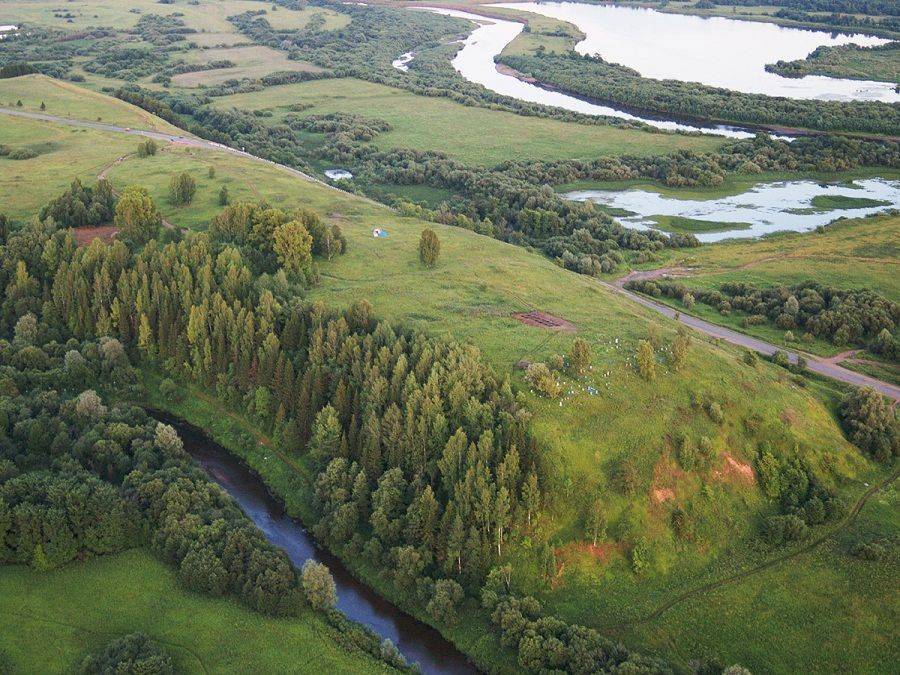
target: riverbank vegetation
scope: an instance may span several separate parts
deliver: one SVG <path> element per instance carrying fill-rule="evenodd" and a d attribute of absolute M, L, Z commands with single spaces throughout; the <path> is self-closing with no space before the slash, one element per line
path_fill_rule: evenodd
<path fill-rule="evenodd" d="M 900 131 L 900 112 L 896 106 L 879 102 L 852 102 L 808 101 L 749 94 L 687 82 L 644 78 L 631 69 L 608 63 L 599 58 L 571 52 L 565 55 L 538 53 L 528 56 L 501 56 L 500 62 L 527 76 L 569 92 L 598 101 L 629 107 L 650 113 L 658 113 L 688 118 L 772 128 L 787 127 L 833 132 L 848 131 L 897 136 Z"/>
<path fill-rule="evenodd" d="M 152 157 L 127 159 L 109 169 L 107 178 L 116 190 L 143 184 L 164 218 L 202 232 L 185 237 L 163 229 L 165 241 L 119 255 L 122 244 L 79 249 L 67 276 L 81 291 L 49 293 L 48 308 L 64 302 L 77 330 L 108 330 L 144 369 L 154 397 L 187 395 L 172 408 L 205 411 L 212 425 L 252 435 L 235 447 L 282 497 L 327 539 L 358 517 L 352 536 L 334 546 L 355 556 L 353 571 L 385 595 L 435 625 L 477 657 L 484 668 L 569 665 L 585 654 L 605 664 L 611 638 L 628 646 L 616 656 L 647 664 L 631 648 L 683 667 L 696 658 L 710 665 L 741 662 L 753 669 L 836 669 L 851 656 L 866 669 L 883 670 L 891 664 L 890 609 L 883 601 L 893 559 L 867 560 L 850 554 L 860 546 L 871 549 L 897 529 L 890 486 L 862 504 L 858 520 L 843 517 L 835 502 L 856 500 L 888 479 L 885 470 L 848 443 L 836 420 L 841 391 L 831 383 L 799 376 L 698 335 L 678 335 L 673 326 L 582 275 L 572 275 L 544 256 L 462 228 L 433 223 L 442 247 L 435 271 L 418 262 L 422 220 L 295 177 L 270 165 L 208 149 L 167 145 Z M 468 489 L 445 501 L 444 471 L 417 425 L 401 427 L 407 454 L 393 467 L 382 427 L 395 396 L 393 373 L 402 355 L 411 370 L 398 389 L 432 413 L 432 401 L 458 412 L 457 394 L 478 393 L 461 404 L 463 424 L 492 431 L 491 453 L 482 430 L 473 452 L 476 494 L 466 535 L 476 532 L 491 594 L 483 598 L 507 624 L 494 634 L 465 574 L 443 571 L 450 550 L 442 539 L 410 549 L 412 514 L 430 514 L 428 487 L 441 510 Z M 298 276 L 285 282 L 277 261 L 252 257 L 253 219 L 233 218 L 244 203 L 262 200 L 288 215 L 305 206 L 329 226 L 337 224 L 348 243 L 344 255 L 317 257 L 318 280 Z M 515 527 L 495 528 L 513 432 L 524 429 L 527 442 L 517 443 L 520 483 Z M 556 222 L 550 214 L 526 213 L 511 180 L 508 192 L 484 192 L 484 213 L 505 208 L 537 231 Z M 715 177 L 696 157 L 660 158 L 658 176 Z M 553 400 L 532 390 L 517 363 L 542 364 L 559 385 Z M 169 181 L 184 171 L 196 178 L 197 192 L 189 205 L 168 204 Z M 30 276 L 45 279 L 53 247 L 18 246 Z M 386 470 L 369 487 L 366 520 L 352 496 L 361 469 L 377 463 Z M 388 410 L 357 428 L 355 444 L 339 411 L 371 408 L 383 400 Z M 410 175 L 452 173 L 459 166 L 411 154 Z M 538 478 L 542 508 L 530 521 L 521 496 L 531 468 Z M 311 442 L 284 444 L 285 431 L 304 409 Z M 543 204 L 557 204 L 530 180 L 525 163 L 506 167 Z M 563 330 L 542 329 L 515 317 L 537 312 L 566 320 Z M 537 164 L 537 182 L 568 178 L 583 169 Z M 576 336 L 590 345 L 590 363 L 579 375 L 570 364 Z M 634 359 L 639 345 L 654 361 L 654 382 L 644 380 Z M 234 209 L 213 228 L 221 185 L 227 185 Z M 293 314 L 308 345 L 291 348 L 285 330 Z M 121 156 L 99 131 L 93 141 L 106 152 L 102 167 Z M 762 157 L 781 152 L 762 139 L 745 146 Z M 377 526 L 381 551 L 378 566 L 365 550 Z M 335 414 L 298 405 L 307 390 Z M 317 367 L 327 373 L 320 391 L 302 382 Z M 631 164 L 585 164 L 597 177 Z M 295 384 L 279 422 L 289 361 Z M 64 146 L 43 156 L 62 174 Z M 428 347 L 437 376 L 418 372 Z M 697 594 L 657 613 L 686 588 Z M 700 249 L 660 249 L 657 255 L 691 255 Z M 866 614 L 865 626 L 843 620 L 850 611 Z M 706 591 L 705 587 L 736 572 L 735 582 Z M 340 488 L 315 494 L 317 477 Z M 13 230 L 24 226 L 39 207 L 14 219 Z M 409 572 L 424 563 L 421 583 L 410 584 Z M 220 362 L 232 365 L 234 377 L 218 377 Z M 469 590 L 458 604 L 451 580 Z M 337 388 L 345 381 L 346 402 L 338 406 Z M 209 287 L 224 298 L 204 303 Z M 68 177 L 44 202 L 68 189 Z M 388 230 L 388 238 L 372 238 L 374 227 Z M 772 613 L 757 611 L 763 593 Z M 236 350 L 219 350 L 219 335 Z M 345 147 L 355 157 L 358 140 Z"/>
<path fill-rule="evenodd" d="M 894 41 L 887 44 L 871 47 L 863 47 L 851 44 L 834 47 L 820 47 L 809 54 L 806 58 L 792 61 L 780 61 L 766 66 L 767 70 L 786 77 L 803 77 L 810 75 L 900 83 L 900 42 Z"/>

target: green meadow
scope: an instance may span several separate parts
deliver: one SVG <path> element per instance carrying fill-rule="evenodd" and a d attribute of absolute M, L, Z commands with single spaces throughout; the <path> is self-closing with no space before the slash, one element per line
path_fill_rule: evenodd
<path fill-rule="evenodd" d="M 129 158 L 108 172 L 116 189 L 133 183 L 147 187 L 166 218 L 178 225 L 201 230 L 219 208 L 215 198 L 223 184 L 236 199 L 261 199 L 281 208 L 306 205 L 342 228 L 350 244 L 347 254 L 320 266 L 321 281 L 307 296 L 338 307 L 366 297 L 379 315 L 425 331 L 475 344 L 498 371 L 509 374 L 528 401 L 545 471 L 545 516 L 510 546 L 514 584 L 541 597 L 549 610 L 596 627 L 634 647 L 667 656 L 682 668 L 696 656 L 715 655 L 721 662 L 739 662 L 755 670 L 837 670 L 849 657 L 878 670 L 895 656 L 883 603 L 886 575 L 861 577 L 843 546 L 828 544 L 712 594 L 701 594 L 646 623 L 628 623 L 686 590 L 757 566 L 778 555 L 759 542 L 759 523 L 773 508 L 741 467 L 752 466 L 757 446 L 766 440 L 789 445 L 823 483 L 853 500 L 884 474 L 845 439 L 833 417 L 840 389 L 829 382 L 805 380 L 767 363 L 746 364 L 743 351 L 694 335 L 683 370 L 672 371 L 667 354 L 677 326 L 615 293 L 594 279 L 568 272 L 541 255 L 458 228 L 432 224 L 442 243 L 437 269 L 423 269 L 418 260 L 418 241 L 425 222 L 399 217 L 386 207 L 297 178 L 272 166 L 218 152 L 171 146 L 151 159 Z M 593 349 L 592 368 L 583 380 L 564 379 L 564 395 L 554 402 L 531 393 L 515 363 L 547 360 L 570 349 L 573 334 L 522 325 L 513 314 L 537 309 L 568 320 Z M 709 472 L 684 471 L 673 458 L 676 434 L 707 440 L 715 455 Z M 600 492 L 604 495 L 610 532 L 597 553 L 584 544 L 582 519 L 585 508 Z M 199 183 L 192 205 L 176 208 L 167 201 L 169 179 L 180 171 L 189 171 Z M 709 265 L 740 265 L 741 256 L 766 258 L 753 250 L 706 247 L 689 253 Z M 657 379 L 651 383 L 639 378 L 634 365 L 635 345 L 644 338 L 656 344 Z M 542 582 L 537 562 L 537 542 L 550 540 L 562 565 L 551 586 Z M 674 538 L 670 520 L 676 507 L 689 514 L 695 536 L 686 540 Z M 629 564 L 630 541 L 644 540 L 650 552 L 648 566 L 638 575 Z M 110 162 L 120 156 L 122 136 L 97 133 L 94 141 Z M 41 169 L 49 175 L 70 173 L 63 152 L 46 155 Z M 811 256 L 821 244 L 814 234 L 797 236 L 796 253 Z M 725 415 L 717 422 L 691 402 L 697 397 L 718 403 Z M 45 124 L 19 132 L 35 140 L 63 132 L 57 125 Z M 627 461 L 636 478 L 627 495 L 617 487 L 616 477 Z M 850 607 L 864 618 L 857 622 L 837 620 Z M 889 510 L 878 517 L 879 528 L 895 525 Z M 276 106 L 275 100 L 259 101 L 271 92 L 255 94 L 259 108 Z M 3 200 L 19 198 L 0 182 Z M 871 231 L 862 246 L 885 240 Z M 4 129 L 36 124 L 4 120 Z M 373 238 L 374 227 L 387 229 L 388 238 Z M 824 649 L 818 636 L 827 631 L 832 642 Z M 852 240 L 855 226 L 847 223 L 845 237 Z M 501 113 L 464 109 L 488 116 Z M 283 96 L 281 106 L 298 100 Z"/>
<path fill-rule="evenodd" d="M 386 672 L 390 669 L 364 654 L 348 652 L 337 644 L 335 631 L 310 609 L 295 618 L 272 618 L 253 611 L 230 599 L 211 598 L 185 591 L 179 586 L 175 572 L 144 550 L 134 549 L 123 553 L 69 565 L 43 574 L 23 566 L 0 566 L 0 651 L 10 659 L 16 672 L 49 673 L 75 672 L 86 655 L 102 649 L 111 640 L 136 631 L 145 632 L 172 655 L 178 673 L 273 672 L 311 673 L 332 672 Z"/>
<path fill-rule="evenodd" d="M 262 91 L 215 98 L 212 103 L 218 107 L 234 107 L 245 110 L 270 110 L 275 113 L 271 120 L 278 123 L 294 104 L 310 105 L 304 114 L 350 113 L 386 120 L 394 129 L 378 136 L 374 142 L 375 146 L 386 148 L 401 147 L 444 152 L 464 162 L 483 165 L 494 165 L 506 160 L 589 158 L 602 154 L 654 155 L 671 153 L 681 149 L 712 150 L 722 145 L 722 139 L 647 132 L 601 125 L 579 124 L 466 106 L 438 97 L 424 97 L 391 87 L 350 78 L 313 81 L 267 88 Z"/>

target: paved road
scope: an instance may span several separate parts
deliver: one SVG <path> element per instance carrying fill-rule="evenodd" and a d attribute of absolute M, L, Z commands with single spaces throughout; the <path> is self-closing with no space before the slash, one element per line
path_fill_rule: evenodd
<path fill-rule="evenodd" d="M 777 351 L 785 351 L 783 348 L 739 332 L 678 311 L 668 306 L 623 288 L 617 284 L 599 282 L 605 287 L 628 298 L 633 301 L 668 317 L 673 318 L 679 313 L 679 322 L 703 333 L 723 340 L 732 344 L 744 347 L 765 355 L 770 356 Z M 900 387 L 850 370 L 813 355 L 801 354 L 806 359 L 808 370 L 852 385 L 863 387 L 871 387 L 895 401 L 900 401 Z M 788 352 L 790 362 L 797 363 L 798 353 Z"/>
<path fill-rule="evenodd" d="M 100 122 L 73 119 L 0 107 L 0 114 L 39 120 L 115 133 L 123 133 L 200 148 L 221 151 L 256 161 L 265 162 L 301 179 L 319 184 L 343 194 L 351 194 L 294 168 L 279 164 L 221 144 L 196 137 L 127 128 Z M 900 387 L 844 368 L 811 355 L 804 354 L 810 371 L 856 386 L 871 387 L 896 401 L 900 401 Z M 778 351 L 784 351 L 780 347 L 690 315 L 679 313 L 679 322 L 703 333 L 758 352 L 765 355 L 771 355 Z M 605 282 L 598 282 L 603 286 L 667 317 L 674 318 L 677 310 L 627 290 L 618 285 Z M 797 353 L 789 353 L 790 361 L 797 362 Z M 367 200 L 372 203 L 384 206 L 378 202 Z"/>

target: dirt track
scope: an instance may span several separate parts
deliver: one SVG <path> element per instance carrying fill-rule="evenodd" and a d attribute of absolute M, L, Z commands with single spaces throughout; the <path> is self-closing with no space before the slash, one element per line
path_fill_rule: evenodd
<path fill-rule="evenodd" d="M 98 122 L 77 120 L 39 113 L 26 112 L 7 108 L 0 108 L 0 114 L 51 122 L 115 133 L 123 133 L 187 146 L 219 151 L 257 161 L 263 162 L 304 180 L 316 183 L 343 194 L 351 194 L 298 170 L 221 144 L 195 137 L 132 129 Z M 677 313 L 681 323 L 705 334 L 766 355 L 771 355 L 778 351 L 784 351 L 780 347 L 695 317 L 681 313 L 667 306 L 627 290 L 614 283 L 596 281 L 602 286 L 654 311 L 674 319 Z M 804 354 L 809 371 L 856 386 L 873 388 L 895 401 L 900 401 L 900 387 L 847 369 L 814 356 Z M 789 359 L 796 364 L 798 357 L 797 353 L 789 353 Z M 387 208 L 384 204 L 366 199 L 372 203 Z"/>

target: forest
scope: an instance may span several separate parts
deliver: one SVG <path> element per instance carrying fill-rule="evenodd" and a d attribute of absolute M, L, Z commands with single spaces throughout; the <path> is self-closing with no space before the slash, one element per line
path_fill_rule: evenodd
<path fill-rule="evenodd" d="M 77 183 L 39 218 L 7 234 L 0 250 L 0 271 L 6 290 L 2 307 L 3 439 L 0 509 L 4 560 L 48 570 L 80 557 L 100 555 L 146 542 L 161 559 L 176 567 L 185 586 L 211 595 L 234 594 L 258 612 L 289 615 L 302 601 L 313 602 L 285 555 L 270 547 L 228 496 L 193 466 L 176 433 L 130 402 L 139 392 L 135 367 L 159 369 L 168 376 L 202 385 L 270 431 L 282 449 L 306 463 L 316 476 L 313 488 L 317 538 L 347 555 L 364 556 L 382 570 L 400 592 L 426 607 L 436 620 L 451 621 L 466 594 L 478 597 L 512 530 L 534 517 L 542 502 L 540 457 L 529 429 L 529 413 L 508 382 L 485 366 L 475 348 L 434 339 L 379 321 L 365 300 L 339 312 L 297 298 L 313 276 L 288 272 L 292 261 L 281 257 L 253 259 L 242 246 L 287 226 L 300 230 L 315 217 L 302 211 L 288 223 L 278 211 L 251 204 L 231 204 L 210 225 L 209 234 L 167 233 L 169 244 L 135 237 L 77 248 L 71 231 L 57 224 L 50 212 L 86 193 Z M 595 631 L 543 617 L 533 601 L 518 630 L 503 639 L 518 648 L 521 667 L 537 673 L 553 659 L 578 673 L 639 666 L 647 672 L 668 672 L 668 667 L 602 639 Z M 132 185 L 116 203 L 116 217 L 135 207 L 127 199 L 142 190 Z M 85 518 L 78 504 L 86 499 L 99 519 Z M 362 631 L 357 646 L 375 652 L 371 637 Z M 313 236 L 307 235 L 306 252 L 314 250 Z M 535 649 L 535 640 L 556 650 Z"/>

